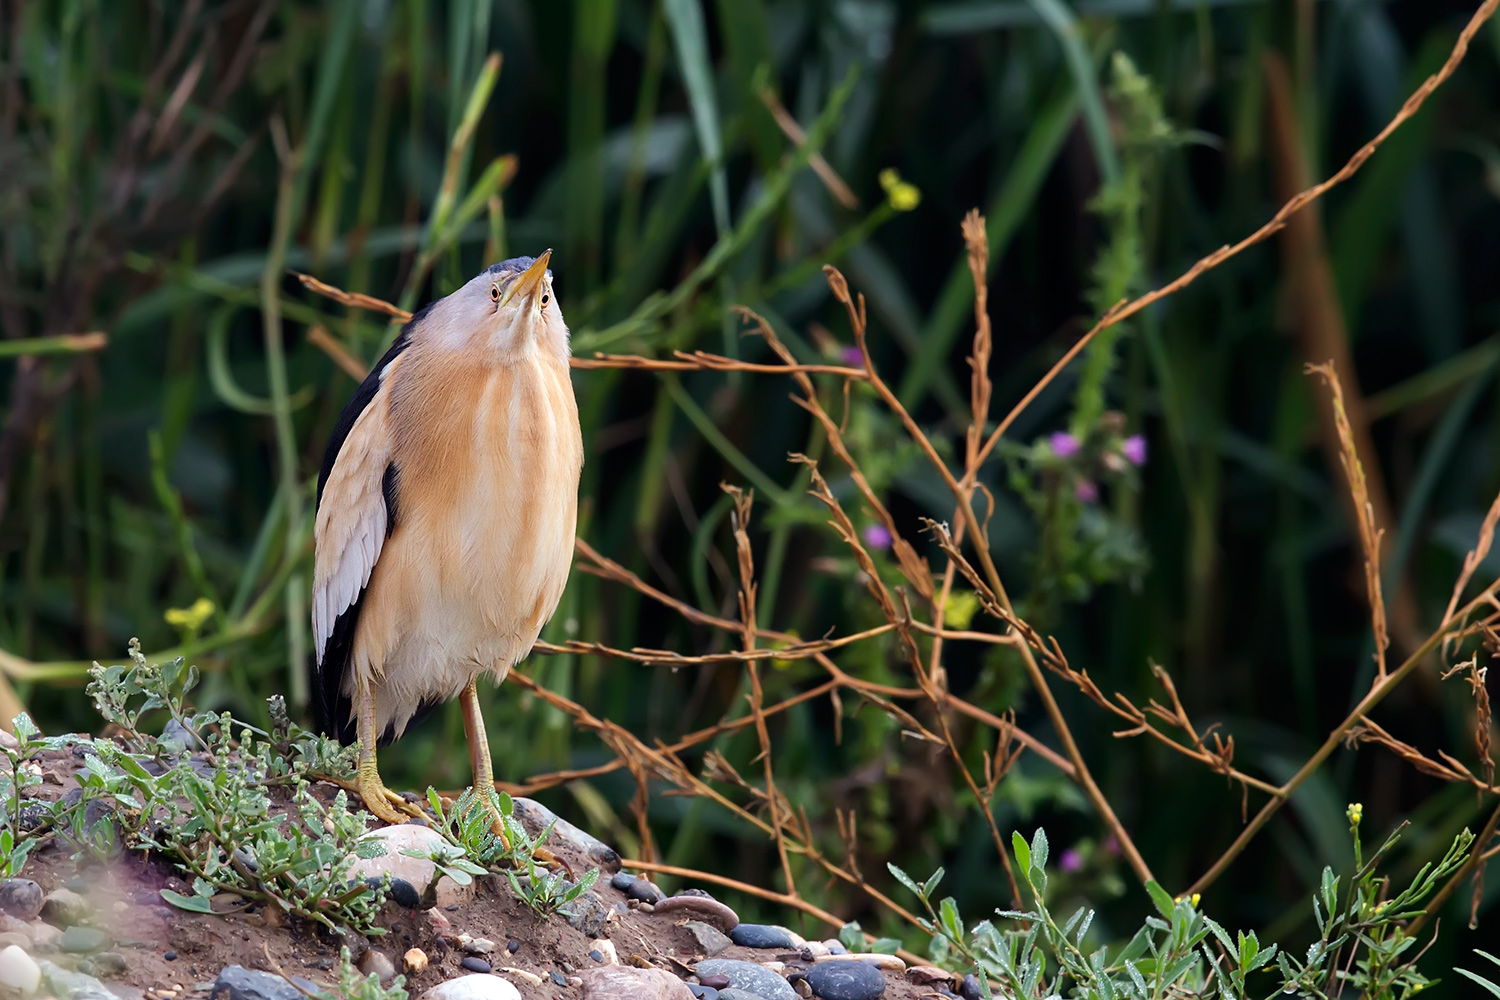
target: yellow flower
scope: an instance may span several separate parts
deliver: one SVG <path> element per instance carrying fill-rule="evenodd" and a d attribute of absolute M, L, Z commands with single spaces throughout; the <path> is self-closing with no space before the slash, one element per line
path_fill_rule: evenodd
<path fill-rule="evenodd" d="M 1346 810 L 1346 817 L 1352 826 L 1358 826 L 1362 819 L 1362 803 L 1350 803 Z"/>
<path fill-rule="evenodd" d="M 915 186 L 902 180 L 898 172 L 893 168 L 886 168 L 879 173 L 879 183 L 887 193 L 888 202 L 895 211 L 906 212 L 915 209 L 921 202 L 921 191 Z"/>
<path fill-rule="evenodd" d="M 967 629 L 979 606 L 979 599 L 973 591 L 958 590 L 951 593 L 945 608 L 943 617 L 945 626 L 954 629 Z"/>
<path fill-rule="evenodd" d="M 164 618 L 167 623 L 185 631 L 197 631 L 216 610 L 214 602 L 205 597 L 201 597 L 186 609 L 174 608 L 168 609 L 164 614 Z"/>

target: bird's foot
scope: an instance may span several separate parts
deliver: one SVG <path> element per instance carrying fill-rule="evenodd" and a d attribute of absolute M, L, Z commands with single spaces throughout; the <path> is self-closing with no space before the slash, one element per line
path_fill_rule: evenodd
<path fill-rule="evenodd" d="M 404 823 L 406 817 L 426 818 L 425 812 L 417 805 L 407 801 L 404 797 L 385 786 L 377 773 L 365 773 L 361 772 L 355 782 L 356 788 L 368 810 L 385 823 L 393 825 Z"/>

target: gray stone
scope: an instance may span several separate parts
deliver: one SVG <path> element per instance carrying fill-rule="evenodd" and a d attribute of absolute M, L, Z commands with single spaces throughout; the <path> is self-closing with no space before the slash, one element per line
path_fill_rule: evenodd
<path fill-rule="evenodd" d="M 85 954 L 100 950 L 109 943 L 110 937 L 106 932 L 95 928 L 80 926 L 73 926 L 64 930 L 59 941 L 59 948 L 63 953 Z"/>
<path fill-rule="evenodd" d="M 792 933 L 788 929 L 775 925 L 767 925 L 740 923 L 731 930 L 729 936 L 734 944 L 743 947 L 758 949 L 795 949 L 799 946 Z"/>
<path fill-rule="evenodd" d="M 714 926 L 699 921 L 689 921 L 684 926 L 690 932 L 702 953 L 708 957 L 718 956 L 732 944 L 732 940 Z"/>
<path fill-rule="evenodd" d="M 363 975 L 368 976 L 374 974 L 382 984 L 388 983 L 396 976 L 397 972 L 394 962 L 388 955 L 378 949 L 370 949 L 361 956 L 357 964 L 357 968 Z"/>
<path fill-rule="evenodd" d="M 569 924 L 575 929 L 591 938 L 600 936 L 610 916 L 610 907 L 591 889 L 568 905 L 564 912 Z"/>
<path fill-rule="evenodd" d="M 761 1000 L 759 995 L 748 991 L 731 987 L 717 991 L 719 1000 Z"/>
<path fill-rule="evenodd" d="M 825 1000 L 875 1000 L 884 994 L 886 983 L 884 975 L 875 967 L 859 961 L 834 961 L 821 963 L 807 970 L 806 977 L 816 996 Z"/>
<path fill-rule="evenodd" d="M 308 980 L 293 976 L 294 985 L 280 976 L 271 973 L 246 969 L 238 964 L 224 968 L 213 984 L 210 994 L 213 1000 L 305 1000 L 305 995 L 296 987 L 301 987 L 309 992 L 316 992 L 321 988 Z"/>
<path fill-rule="evenodd" d="M 664 894 L 654 883 L 645 878 L 638 878 L 625 890 L 628 898 L 642 902 L 653 904 L 661 900 Z"/>
<path fill-rule="evenodd" d="M 50 992 L 60 1000 L 119 1000 L 118 996 L 97 979 L 90 975 L 65 969 L 49 961 L 44 960 L 39 963 L 44 983 Z"/>
<path fill-rule="evenodd" d="M 92 907 L 81 895 L 67 888 L 59 888 L 48 894 L 43 903 L 40 913 L 52 923 L 67 926 L 85 922 L 91 913 Z"/>
<path fill-rule="evenodd" d="M 615 889 L 623 892 L 629 890 L 633 884 L 637 881 L 637 876 L 633 874 L 624 872 L 619 872 L 612 876 L 610 883 Z"/>
<path fill-rule="evenodd" d="M 605 874 L 612 875 L 620 871 L 622 859 L 613 848 L 558 816 L 539 802 L 525 797 L 514 797 L 514 816 L 535 836 L 552 824 L 549 845 L 554 849 L 558 846 L 570 848 L 584 855 Z"/>
<path fill-rule="evenodd" d="M 700 977 L 706 975 L 723 975 L 729 977 L 731 988 L 751 993 L 761 1000 L 798 1000 L 797 994 L 782 976 L 758 964 L 730 959 L 709 959 L 695 965 L 695 971 Z M 721 1000 L 726 996 L 726 991 L 720 990 Z"/>
<path fill-rule="evenodd" d="M 22 878 L 12 878 L 0 883 L 0 911 L 19 920 L 28 921 L 35 919 L 40 913 L 45 900 L 45 895 L 39 885 L 33 880 Z"/>

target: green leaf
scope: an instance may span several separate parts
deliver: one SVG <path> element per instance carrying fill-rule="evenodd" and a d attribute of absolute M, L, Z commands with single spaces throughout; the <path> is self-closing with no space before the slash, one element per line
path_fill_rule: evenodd
<path fill-rule="evenodd" d="M 1031 864 L 1031 853 L 1029 847 L 1021 833 L 1017 831 L 1012 834 L 1012 846 L 1020 868 L 1024 871 L 1029 871 Z"/>
<path fill-rule="evenodd" d="M 691 109 L 695 130 L 704 161 L 711 168 L 710 195 L 717 230 L 721 237 L 730 230 L 729 202 L 716 94 L 706 29 L 700 0 L 663 0 L 663 10 L 672 36 Z"/>
<path fill-rule="evenodd" d="M 187 896 L 164 888 L 158 892 L 166 902 L 180 909 L 188 911 L 209 914 L 214 913 L 209 899 L 202 896 Z"/>
<path fill-rule="evenodd" d="M 1047 864 L 1049 847 L 1044 828 L 1038 826 L 1031 843 L 1031 866 L 1044 870 Z"/>
<path fill-rule="evenodd" d="M 922 888 L 922 896 L 930 897 L 937 886 L 945 875 L 945 869 L 940 866 L 936 870 L 929 878 Z"/>
<path fill-rule="evenodd" d="M 1476 983 L 1492 995 L 1496 997 L 1500 997 L 1500 985 L 1488 979 L 1482 977 L 1465 969 L 1455 967 L 1453 971 L 1459 975 L 1464 977 Z"/>
<path fill-rule="evenodd" d="M 1146 888 L 1158 912 L 1168 920 L 1173 919 L 1175 911 L 1175 904 L 1171 896 L 1155 881 L 1147 881 Z"/>
<path fill-rule="evenodd" d="M 914 894 L 921 898 L 925 898 L 921 887 L 908 875 L 903 870 L 892 863 L 887 862 L 887 868 L 897 880 Z"/>

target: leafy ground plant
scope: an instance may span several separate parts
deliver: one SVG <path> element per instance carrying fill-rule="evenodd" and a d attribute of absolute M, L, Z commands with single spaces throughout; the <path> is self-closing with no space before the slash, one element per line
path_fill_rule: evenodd
<path fill-rule="evenodd" d="M 932 937 L 932 956 L 940 962 L 965 965 L 975 973 L 982 995 L 1040 999 L 1067 995 L 1095 1000 L 1172 996 L 1242 998 L 1293 995 L 1320 999 L 1357 996 L 1371 1000 L 1403 1000 L 1434 984 L 1416 968 L 1421 953 L 1416 936 L 1405 929 L 1444 878 L 1462 866 L 1475 839 L 1467 829 L 1459 833 L 1439 863 L 1424 866 L 1405 890 L 1388 897 L 1389 882 L 1377 870 L 1399 840 L 1401 827 L 1391 833 L 1367 860 L 1362 855 L 1359 832 L 1363 809 L 1356 803 L 1348 811 L 1356 867 L 1341 893 L 1342 878 L 1325 866 L 1313 907 L 1319 934 L 1301 960 L 1277 943 L 1261 943 L 1254 931 L 1234 934 L 1199 910 L 1199 897 L 1174 899 L 1154 881 L 1146 887 L 1157 911 L 1125 945 L 1113 950 L 1104 945 L 1084 951 L 1095 911 L 1082 906 L 1061 924 L 1046 905 L 1048 840 L 1039 828 L 1029 844 L 1019 833 L 1013 834 L 1014 859 L 1033 900 L 1030 911 L 996 911 L 1015 926 L 1003 928 L 988 920 L 967 928 L 951 896 L 934 904 L 933 894 L 945 874 L 941 868 L 921 885 L 892 864 L 891 873 L 919 898 L 928 915 L 922 926 Z M 1279 977 L 1255 975 L 1279 972 Z"/>

